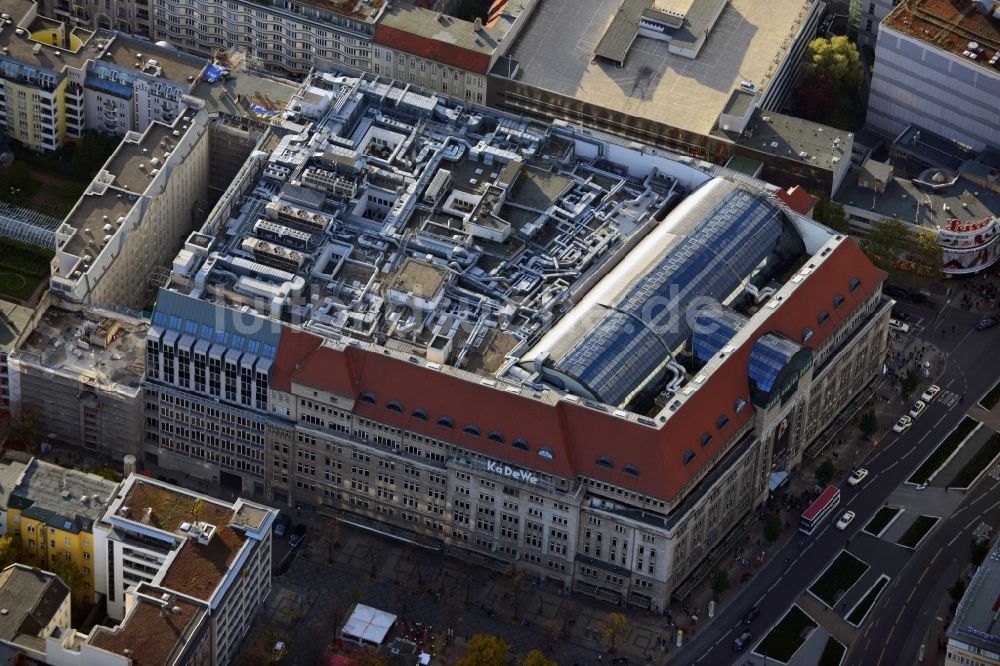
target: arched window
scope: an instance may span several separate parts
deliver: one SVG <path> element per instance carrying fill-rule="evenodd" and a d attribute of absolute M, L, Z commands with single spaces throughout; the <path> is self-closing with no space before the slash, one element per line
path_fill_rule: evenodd
<path fill-rule="evenodd" d="M 849 286 L 849 290 L 852 292 L 856 291 L 861 285 L 861 281 L 855 277 L 850 280 Z"/>
<path fill-rule="evenodd" d="M 818 315 L 818 323 L 821 325 L 825 323 L 829 319 L 830 315 L 827 311 L 821 311 Z"/>
<path fill-rule="evenodd" d="M 628 464 L 623 467 L 623 472 L 630 475 L 635 476 L 639 476 L 639 471 L 636 465 Z"/>
<path fill-rule="evenodd" d="M 708 432 L 704 432 L 701 436 L 700 440 L 701 446 L 705 446 L 709 444 L 713 436 Z"/>
<path fill-rule="evenodd" d="M 498 431 L 493 431 L 488 434 L 488 439 L 495 442 L 503 444 L 504 440 L 503 434 Z"/>
<path fill-rule="evenodd" d="M 371 404 L 376 404 L 376 398 L 375 394 L 369 392 L 361 393 L 360 400 L 363 402 Z"/>
<path fill-rule="evenodd" d="M 428 421 L 428 415 L 426 411 L 422 408 L 416 408 L 412 413 L 412 417 L 424 421 Z"/>
<path fill-rule="evenodd" d="M 737 398 L 734 404 L 734 410 L 737 414 L 745 407 L 747 403 L 745 399 L 741 398 Z"/>
<path fill-rule="evenodd" d="M 594 463 L 599 467 L 609 469 L 613 469 L 614 467 L 613 461 L 607 456 L 600 456 Z"/>
<path fill-rule="evenodd" d="M 803 344 L 804 343 L 809 340 L 812 336 L 814 332 L 811 328 L 807 327 L 803 329 L 802 340 Z"/>
<path fill-rule="evenodd" d="M 394 400 L 387 403 L 386 409 L 399 413 L 403 413 L 403 407 L 401 403 Z"/>
<path fill-rule="evenodd" d="M 688 464 L 694 459 L 695 455 L 694 451 L 692 449 L 688 449 L 684 454 L 683 462 L 686 466 Z"/>
<path fill-rule="evenodd" d="M 454 426 L 453 422 L 451 418 L 446 416 L 441 416 L 437 421 L 437 425 L 447 428 L 452 429 Z"/>
<path fill-rule="evenodd" d="M 513 448 L 525 451 L 529 451 L 530 449 L 529 445 L 528 445 L 527 441 L 522 438 L 518 438 L 513 441 L 512 446 Z"/>
<path fill-rule="evenodd" d="M 468 424 L 463 428 L 463 432 L 477 437 L 480 436 L 480 431 L 477 425 L 472 424 Z"/>
<path fill-rule="evenodd" d="M 725 415 L 720 415 L 717 420 L 717 429 L 721 430 L 729 423 L 729 418 Z"/>
<path fill-rule="evenodd" d="M 539 449 L 537 456 L 550 460 L 554 460 L 554 455 L 552 449 L 544 446 Z"/>
<path fill-rule="evenodd" d="M 843 296 L 839 294 L 836 294 L 833 300 L 833 306 L 835 309 L 840 307 L 844 302 L 845 300 Z"/>

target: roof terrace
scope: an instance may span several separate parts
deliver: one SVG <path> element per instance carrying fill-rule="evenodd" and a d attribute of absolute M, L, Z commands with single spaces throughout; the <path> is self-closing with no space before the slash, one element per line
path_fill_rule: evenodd
<path fill-rule="evenodd" d="M 1000 69 L 1000 20 L 989 14 L 980 13 L 975 2 L 953 2 L 949 0 L 906 0 L 898 5 L 884 20 L 883 24 L 926 43 L 994 70 Z"/>

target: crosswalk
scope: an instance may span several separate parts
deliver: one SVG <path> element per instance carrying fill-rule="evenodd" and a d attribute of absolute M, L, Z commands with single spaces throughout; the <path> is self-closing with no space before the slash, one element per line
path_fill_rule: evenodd
<path fill-rule="evenodd" d="M 977 526 L 973 531 L 973 535 L 976 539 L 987 540 L 989 539 L 993 529 L 988 523 L 984 522 L 980 522 Z"/>
<path fill-rule="evenodd" d="M 994 480 L 1000 481 L 1000 462 L 992 467 L 988 473 L 988 476 Z"/>
<path fill-rule="evenodd" d="M 953 407 L 960 401 L 960 395 L 952 391 L 944 390 L 938 395 L 938 402 L 949 408 Z"/>

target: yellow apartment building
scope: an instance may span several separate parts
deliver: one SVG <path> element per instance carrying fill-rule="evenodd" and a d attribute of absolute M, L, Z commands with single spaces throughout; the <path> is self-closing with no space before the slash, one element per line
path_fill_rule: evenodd
<path fill-rule="evenodd" d="M 93 525 L 102 513 L 118 485 L 99 476 L 65 468 L 32 458 L 7 500 L 6 517 L 8 534 L 19 536 L 23 549 L 22 563 L 57 572 L 67 563 L 74 565 L 82 575 L 81 589 L 86 593 L 94 594 L 94 548 Z"/>

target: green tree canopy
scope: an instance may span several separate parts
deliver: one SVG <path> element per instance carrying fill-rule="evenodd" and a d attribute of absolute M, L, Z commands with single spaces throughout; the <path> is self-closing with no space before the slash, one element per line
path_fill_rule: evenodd
<path fill-rule="evenodd" d="M 472 636 L 470 640 L 467 654 L 457 662 L 459 666 L 506 666 L 510 647 L 501 635 L 479 633 Z"/>
<path fill-rule="evenodd" d="M 819 465 L 816 470 L 815 475 L 817 482 L 821 485 L 828 485 L 832 479 L 835 473 L 835 468 L 832 461 L 828 458 L 825 458 Z"/>
<path fill-rule="evenodd" d="M 865 436 L 870 438 L 875 435 L 878 430 L 878 421 L 874 410 L 868 410 L 862 417 L 860 423 L 860 429 Z"/>
<path fill-rule="evenodd" d="M 813 194 L 819 198 L 813 212 L 813 216 L 815 220 L 835 231 L 844 234 L 849 234 L 849 225 L 847 217 L 841 204 L 832 201 L 828 195 L 824 192 L 820 191 Z"/>
<path fill-rule="evenodd" d="M 775 542 L 780 537 L 781 531 L 781 520 L 778 513 L 770 513 L 765 520 L 763 531 L 765 539 L 769 542 Z"/>
<path fill-rule="evenodd" d="M 719 570 L 715 574 L 712 580 L 711 585 L 712 590 L 717 594 L 722 594 L 731 587 L 730 579 L 727 571 L 723 570 Z"/>
<path fill-rule="evenodd" d="M 528 652 L 520 662 L 520 666 L 558 666 L 557 662 L 546 657 L 540 650 L 535 649 Z"/>
<path fill-rule="evenodd" d="M 908 244 L 910 239 L 908 225 L 896 217 L 885 221 L 873 223 L 867 236 L 862 243 L 862 247 L 872 262 L 881 268 L 886 269 L 892 268 L 898 260 L 901 253 Z"/>
<path fill-rule="evenodd" d="M 846 36 L 835 36 L 830 38 L 817 38 L 810 42 L 803 60 L 803 74 L 807 77 L 825 76 L 836 91 L 858 90 L 863 79 L 860 57 L 856 47 Z"/>
<path fill-rule="evenodd" d="M 616 644 L 630 630 L 630 624 L 626 616 L 621 613 L 610 613 L 605 621 L 603 629 L 604 637 L 612 651 L 616 649 Z"/>
<path fill-rule="evenodd" d="M 913 261 L 933 277 L 938 278 L 943 277 L 943 251 L 938 239 L 938 231 L 923 227 L 919 227 L 913 239 Z"/>

